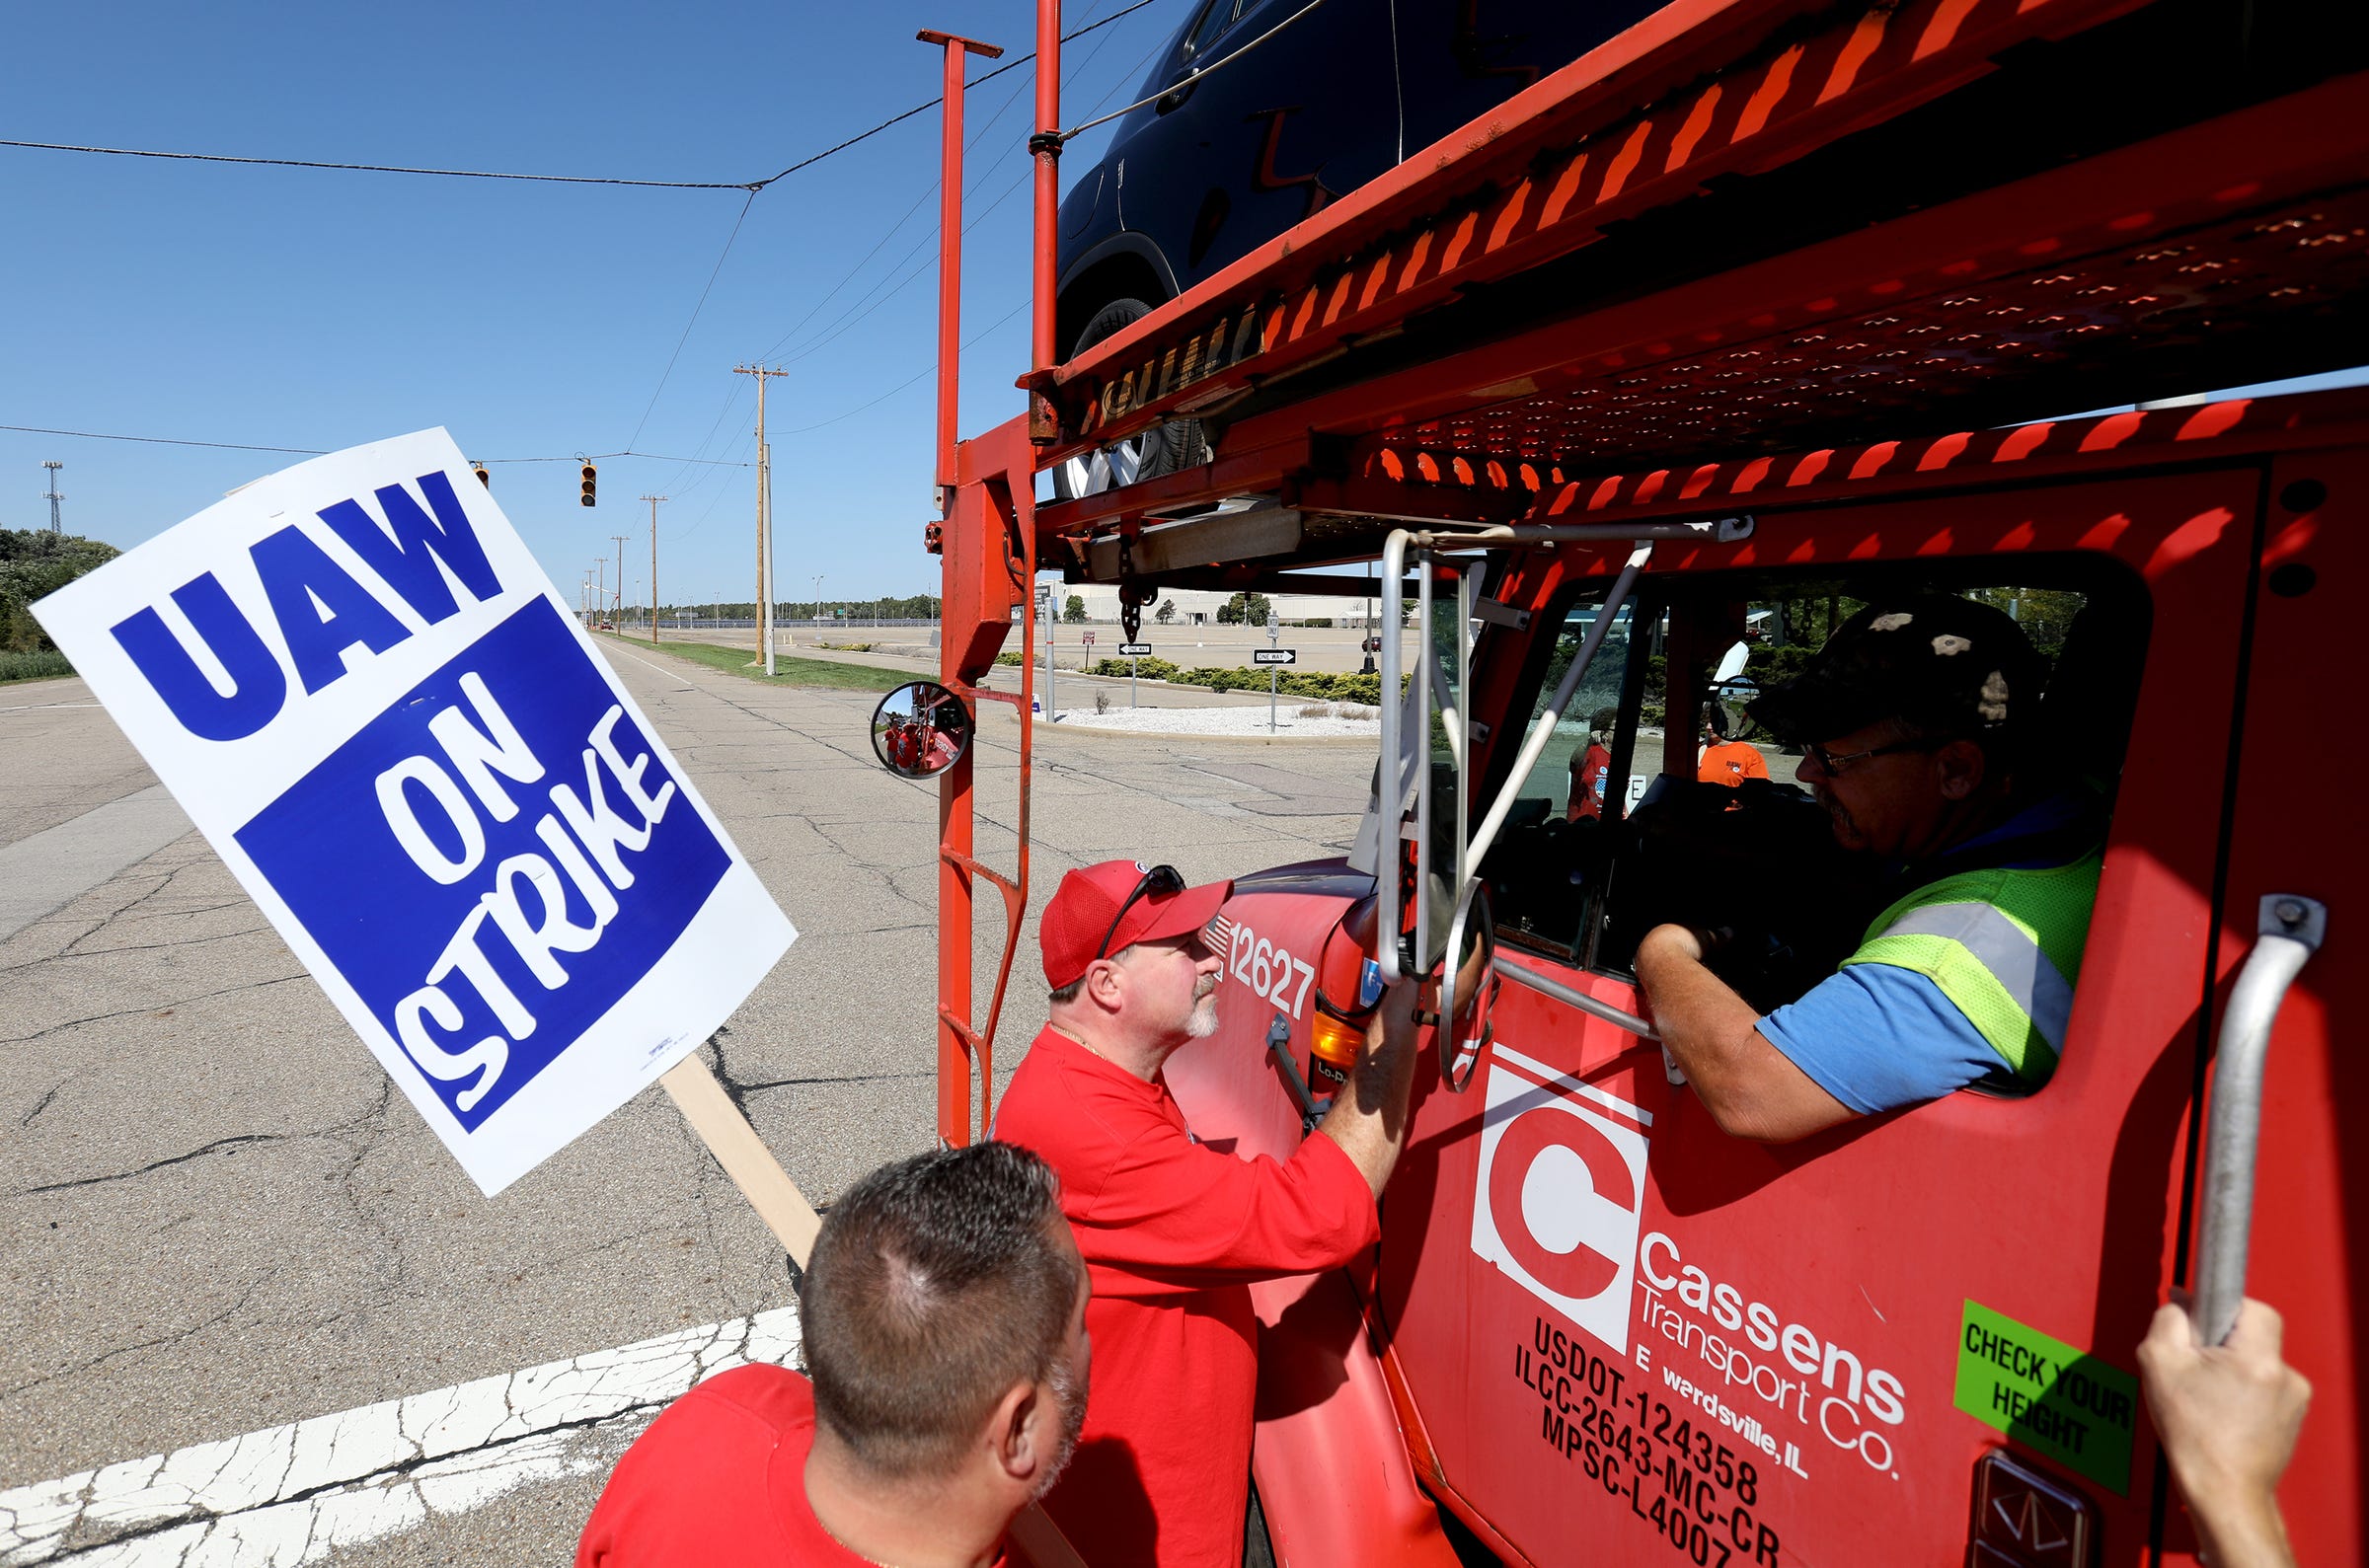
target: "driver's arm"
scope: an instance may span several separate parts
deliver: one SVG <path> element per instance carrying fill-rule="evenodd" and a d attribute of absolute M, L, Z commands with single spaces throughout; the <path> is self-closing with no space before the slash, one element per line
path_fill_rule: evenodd
<path fill-rule="evenodd" d="M 1634 965 L 1662 1041 L 1715 1121 L 1728 1135 L 1769 1144 L 1791 1142 L 1850 1120 L 1857 1113 L 1830 1094 L 1758 1032 L 1758 1011 L 1706 966 L 1700 939 L 1684 926 L 1664 925 L 1649 931 L 1638 949 Z"/>

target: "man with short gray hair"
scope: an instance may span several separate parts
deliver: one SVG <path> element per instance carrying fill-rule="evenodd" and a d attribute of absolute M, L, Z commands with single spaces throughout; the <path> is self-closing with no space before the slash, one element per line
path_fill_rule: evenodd
<path fill-rule="evenodd" d="M 1105 1376 L 1074 1469 L 1044 1508 L 1089 1563 L 1133 1568 L 1231 1568 L 1243 1559 L 1259 1340 L 1251 1282 L 1336 1269 L 1372 1246 L 1378 1235 L 1377 1200 L 1404 1146 L 1414 1057 L 1414 988 L 1403 985 L 1386 994 L 1367 1031 L 1367 1047 L 1318 1127 L 1288 1157 L 1247 1157 L 1197 1141 L 1168 1085 L 1164 1065 L 1181 1049 L 1216 1034 L 1220 962 L 1201 934 L 1231 894 L 1227 881 L 1189 888 L 1174 867 L 1114 859 L 1067 872 L 1038 924 L 1051 1016 L 1014 1077 L 996 1114 L 995 1136 L 1039 1151 L 1062 1175 L 1062 1202 L 1095 1279 L 1094 1329 Z"/>

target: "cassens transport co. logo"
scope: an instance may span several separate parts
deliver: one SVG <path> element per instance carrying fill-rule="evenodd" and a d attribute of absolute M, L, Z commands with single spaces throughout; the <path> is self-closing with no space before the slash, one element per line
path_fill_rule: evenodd
<path fill-rule="evenodd" d="M 1650 1120 L 1647 1112 L 1497 1043 L 1492 1050 L 1487 1083 L 1472 1235 L 1473 1249 L 1558 1312 L 1623 1354 L 1627 1350 Z"/>

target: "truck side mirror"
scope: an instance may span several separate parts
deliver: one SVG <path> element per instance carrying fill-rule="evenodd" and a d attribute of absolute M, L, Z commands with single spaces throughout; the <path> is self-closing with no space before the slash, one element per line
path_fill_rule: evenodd
<path fill-rule="evenodd" d="M 974 733 L 972 714 L 958 696 L 936 682 L 919 681 L 900 686 L 882 698 L 870 722 L 875 753 L 887 771 L 907 779 L 930 779 L 945 773 L 966 754 Z"/>
<path fill-rule="evenodd" d="M 1481 1055 L 1492 1035 L 1491 1013 L 1497 983 L 1493 973 L 1494 941 L 1493 916 L 1486 883 L 1476 878 L 1465 887 L 1451 923 L 1439 985 L 1439 1022 L 1435 1036 L 1444 1087 L 1459 1094 L 1468 1087 Z"/>

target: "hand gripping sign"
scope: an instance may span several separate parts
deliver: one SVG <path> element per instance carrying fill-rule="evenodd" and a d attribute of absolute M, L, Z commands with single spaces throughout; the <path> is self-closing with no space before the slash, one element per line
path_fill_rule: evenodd
<path fill-rule="evenodd" d="M 440 428 L 333 454 L 260 481 L 39 602 L 34 613 L 280 933 L 482 1190 L 497 1193 L 677 1064 L 723 1023 L 797 934 L 573 618 L 451 440 Z"/>

